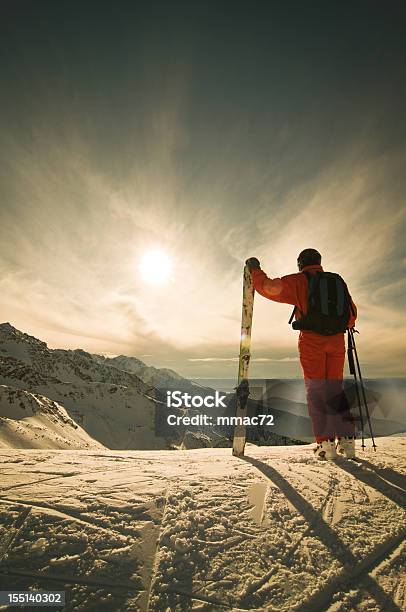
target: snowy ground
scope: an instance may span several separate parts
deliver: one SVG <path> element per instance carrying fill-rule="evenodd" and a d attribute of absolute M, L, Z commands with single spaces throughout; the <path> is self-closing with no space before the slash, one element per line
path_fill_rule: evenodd
<path fill-rule="evenodd" d="M 404 569 L 406 437 L 378 439 L 379 452 L 365 451 L 360 462 L 317 463 L 309 446 L 256 448 L 248 445 L 246 459 L 233 458 L 229 449 L 205 449 L 186 451 L 73 451 L 0 449 L 1 472 L 0 523 L 0 590 L 33 588 L 67 590 L 67 610 L 164 610 L 326 610 L 337 612 L 347 610 L 406 610 L 406 584 Z"/>

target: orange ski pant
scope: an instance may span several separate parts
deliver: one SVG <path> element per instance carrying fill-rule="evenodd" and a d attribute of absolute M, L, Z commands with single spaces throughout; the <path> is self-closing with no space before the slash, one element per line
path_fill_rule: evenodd
<path fill-rule="evenodd" d="M 300 332 L 298 345 L 300 360 L 305 383 L 307 404 L 314 435 L 317 442 L 338 437 L 354 435 L 354 423 L 350 413 L 348 402 L 343 390 L 343 376 L 345 357 L 345 341 L 344 334 L 338 334 L 331 336 L 324 336 L 311 332 Z"/>

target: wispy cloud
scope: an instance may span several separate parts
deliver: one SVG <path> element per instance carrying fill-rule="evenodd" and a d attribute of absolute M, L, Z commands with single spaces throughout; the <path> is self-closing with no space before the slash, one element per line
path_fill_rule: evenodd
<path fill-rule="evenodd" d="M 297 251 L 312 245 L 323 253 L 325 267 L 343 274 L 359 307 L 362 350 L 370 372 L 382 370 L 381 356 L 385 356 L 385 367 L 399 373 L 405 330 L 402 303 L 404 257 L 399 257 L 405 216 L 397 195 L 388 193 L 382 206 L 386 185 L 399 162 L 396 158 L 333 164 L 329 170 L 286 193 L 279 207 L 265 209 L 254 201 L 264 202 L 264 194 L 272 192 L 272 181 L 266 178 L 256 186 L 247 220 L 237 210 L 238 225 L 233 225 L 233 207 L 219 207 L 225 193 L 217 183 L 211 197 L 216 206 L 205 208 L 202 201 L 210 199 L 210 178 L 207 174 L 207 193 L 190 193 L 182 188 L 180 176 L 153 186 L 149 170 L 138 168 L 135 181 L 129 175 L 120 192 L 85 159 L 76 160 L 70 145 L 54 156 L 44 152 L 45 144 L 39 136 L 35 157 L 14 143 L 14 161 L 10 161 L 19 189 L 12 204 L 2 212 L 1 291 L 0 317 L 48 340 L 53 345 L 82 346 L 90 350 L 142 354 L 182 353 L 182 358 L 199 346 L 199 354 L 221 350 L 219 357 L 190 357 L 188 362 L 200 364 L 235 362 L 237 358 L 226 356 L 234 346 L 238 351 L 242 267 L 245 257 L 257 254 L 270 277 L 294 272 Z M 254 352 L 275 351 L 270 357 L 253 357 L 252 364 L 297 363 L 297 358 L 279 358 L 280 352 L 294 350 L 296 336 L 287 325 L 291 307 L 272 303 L 257 295 L 255 301 L 252 343 Z M 142 284 L 138 274 L 138 264 L 142 251 L 157 244 L 173 258 L 174 274 L 170 284 L 158 288 Z M 28 198 L 32 202 L 29 210 L 23 204 Z M 195 215 L 189 213 L 192 196 Z M 244 167 L 238 167 L 239 175 L 244 176 Z M 172 204 L 178 198 L 178 209 Z"/>
<path fill-rule="evenodd" d="M 36 79 L 38 69 L 29 76 L 37 94 L 30 110 L 2 123 L 0 250 L 0 318 L 48 341 L 53 346 L 80 346 L 94 352 L 123 353 L 164 358 L 181 369 L 184 363 L 218 370 L 237 361 L 240 332 L 242 267 L 247 256 L 258 256 L 270 277 L 293 273 L 298 252 L 309 245 L 322 251 L 324 268 L 342 273 L 359 308 L 360 350 L 369 374 L 404 372 L 406 326 L 404 308 L 405 155 L 402 148 L 380 149 L 376 146 L 375 126 L 367 120 L 348 143 L 325 148 L 325 138 L 315 139 L 313 116 L 299 113 L 292 128 L 271 109 L 261 117 L 219 103 L 219 115 L 200 124 L 201 100 L 190 101 L 193 70 L 181 62 L 162 73 L 145 69 L 146 81 L 131 91 L 134 101 L 143 90 L 144 103 L 111 116 L 116 101 L 106 95 L 105 105 L 82 102 L 73 104 L 61 81 Z M 297 357 L 283 357 L 296 351 L 297 336 L 287 325 L 291 307 L 255 297 L 252 339 L 254 372 L 300 372 Z M 144 251 L 159 245 L 173 260 L 174 275 L 168 285 L 150 287 L 141 281 L 137 266 Z"/>

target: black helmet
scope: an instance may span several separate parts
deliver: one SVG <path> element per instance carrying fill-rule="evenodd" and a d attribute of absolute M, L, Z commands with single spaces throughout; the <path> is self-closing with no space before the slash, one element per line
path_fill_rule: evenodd
<path fill-rule="evenodd" d="M 297 259 L 297 263 L 299 270 L 303 269 L 305 266 L 312 265 L 321 265 L 321 255 L 317 250 L 310 248 L 302 250 Z"/>

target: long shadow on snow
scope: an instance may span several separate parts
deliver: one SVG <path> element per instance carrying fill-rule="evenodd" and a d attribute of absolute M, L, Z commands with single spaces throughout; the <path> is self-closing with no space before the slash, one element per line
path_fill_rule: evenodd
<path fill-rule="evenodd" d="M 397 487 L 401 489 L 406 493 L 406 476 L 396 471 L 391 468 L 387 467 L 380 468 L 366 460 L 357 457 L 356 461 L 361 463 L 363 465 L 361 466 L 373 471 L 382 479 L 391 483 Z"/>
<path fill-rule="evenodd" d="M 374 489 L 403 509 L 406 509 L 406 494 L 404 490 L 397 485 L 395 486 L 389 483 L 384 476 L 381 477 L 378 470 L 372 464 L 363 461 L 363 465 L 360 466 L 348 460 L 339 460 L 335 463 L 339 468 L 354 476 L 356 478 L 368 486 Z M 395 475 L 402 476 L 396 472 L 391 470 Z"/>
<path fill-rule="evenodd" d="M 374 597 L 381 609 L 390 612 L 394 611 L 399 612 L 400 608 L 369 574 L 360 571 L 364 566 L 364 562 L 358 560 L 347 546 L 325 521 L 320 513 L 316 511 L 310 503 L 298 493 L 294 487 L 274 468 L 251 457 L 245 456 L 241 458 L 255 467 L 277 486 L 296 509 L 308 522 L 313 524 L 312 530 L 325 546 L 339 561 L 344 567 L 349 576 L 348 581 L 358 577 L 362 580 L 370 595 Z M 347 577 L 340 574 L 338 579 L 334 579 L 326 585 L 322 592 L 318 592 L 298 608 L 301 612 L 314 612 L 326 610 L 326 605 L 340 588 L 343 582 L 347 582 Z"/>

